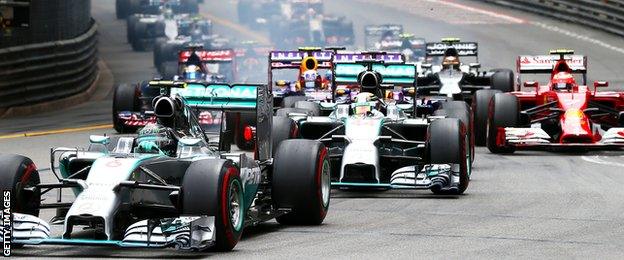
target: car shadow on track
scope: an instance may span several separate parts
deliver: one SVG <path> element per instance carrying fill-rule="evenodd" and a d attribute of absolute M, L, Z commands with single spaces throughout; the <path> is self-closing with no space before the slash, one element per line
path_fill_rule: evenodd
<path fill-rule="evenodd" d="M 342 190 L 332 189 L 332 198 L 350 198 L 354 199 L 358 198 L 363 199 L 373 198 L 380 199 L 448 199 L 458 199 L 464 195 L 436 195 L 427 190 Z"/>

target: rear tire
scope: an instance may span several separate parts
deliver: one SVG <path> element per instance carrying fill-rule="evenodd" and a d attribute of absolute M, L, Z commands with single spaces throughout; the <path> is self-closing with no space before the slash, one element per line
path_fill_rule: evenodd
<path fill-rule="evenodd" d="M 132 28 L 132 40 L 131 44 L 134 51 L 138 51 L 141 52 L 146 50 L 145 45 L 143 42 L 145 40 L 144 37 L 145 33 L 147 29 L 147 24 L 137 21 Z"/>
<path fill-rule="evenodd" d="M 467 136 L 467 142 L 469 149 L 469 154 L 471 163 L 474 162 L 475 157 L 474 146 L 474 123 L 473 114 L 470 107 L 466 102 L 462 101 L 450 101 L 442 105 L 446 114 L 446 117 L 451 118 L 455 118 L 459 119 L 463 123 L 466 128 Z"/>
<path fill-rule="evenodd" d="M 472 108 L 474 115 L 474 124 L 475 146 L 485 146 L 487 141 L 487 128 L 488 112 L 490 101 L 496 93 L 501 93 L 501 90 L 486 89 L 476 91 L 473 100 L 472 104 Z"/>
<path fill-rule="evenodd" d="M 493 96 L 490 102 L 487 129 L 488 133 L 487 140 L 487 146 L 490 152 L 497 154 L 504 153 L 512 153 L 516 150 L 514 147 L 505 144 L 504 136 L 500 136 L 499 128 L 510 127 L 516 127 L 519 123 L 519 104 L 518 99 L 516 96 L 506 93 L 499 93 Z"/>
<path fill-rule="evenodd" d="M 129 14 L 129 10 L 130 6 L 129 0 L 116 0 L 115 4 L 116 10 L 116 18 L 119 19 L 125 19 L 127 18 Z"/>
<path fill-rule="evenodd" d="M 281 224 L 320 225 L 323 221 L 329 208 L 331 187 L 330 174 L 330 164 L 325 146 L 320 142 L 312 140 L 297 139 L 283 141 L 277 150 L 274 160 L 273 168 L 272 197 L 276 208 L 288 208 L 292 210 L 288 213 L 277 217 L 276 220 Z"/>
<path fill-rule="evenodd" d="M 115 130 L 119 133 L 134 133 L 139 127 L 125 126 L 124 124 L 118 116 L 118 113 L 124 111 L 137 111 L 140 103 L 136 92 L 136 87 L 125 84 L 120 84 L 115 87 L 114 94 L 112 114 L 113 118 L 113 125 Z"/>
<path fill-rule="evenodd" d="M 200 215 L 215 216 L 215 226 L 216 232 L 214 250 L 221 251 L 229 251 L 233 249 L 240 239 L 244 226 L 246 204 L 243 194 L 243 185 L 237 168 L 232 165 L 231 161 L 218 159 L 208 159 L 194 162 L 190 165 L 186 172 L 182 182 L 182 195 L 181 199 L 182 207 L 182 212 L 187 215 L 192 215 L 196 216 Z"/>
<path fill-rule="evenodd" d="M 463 194 L 469 185 L 470 177 L 470 165 L 466 156 L 466 129 L 459 119 L 452 118 L 436 119 L 429 125 L 428 130 L 427 150 L 429 155 L 429 163 L 434 164 L 450 164 L 457 165 L 459 170 L 459 176 L 460 182 L 457 190 L 431 190 L 435 194 L 447 194 L 456 195 Z"/>
<path fill-rule="evenodd" d="M 513 92 L 514 90 L 514 74 L 512 70 L 506 69 L 497 69 L 495 73 L 491 76 L 491 88 L 494 89 L 499 90 L 503 92 Z"/>
<path fill-rule="evenodd" d="M 127 17 L 126 23 L 127 27 L 126 30 L 127 42 L 130 44 L 132 44 L 134 40 L 134 27 L 136 23 L 137 23 L 139 19 L 138 17 L 134 15 L 131 15 Z"/>
<path fill-rule="evenodd" d="M 286 140 L 291 139 L 296 137 L 296 133 L 297 127 L 295 122 L 291 119 L 287 117 L 281 116 L 273 116 L 273 122 L 271 131 L 272 139 L 272 153 L 273 157 L 274 157 L 279 146 L 281 142 Z"/>

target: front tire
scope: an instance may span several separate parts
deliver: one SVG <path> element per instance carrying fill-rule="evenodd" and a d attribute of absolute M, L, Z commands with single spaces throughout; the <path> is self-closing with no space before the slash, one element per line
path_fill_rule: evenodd
<path fill-rule="evenodd" d="M 119 112 L 125 111 L 129 111 L 133 112 L 138 110 L 138 107 L 140 103 L 136 91 L 137 91 L 135 86 L 124 84 L 120 84 L 115 87 L 114 94 L 112 114 L 113 120 L 113 125 L 115 130 L 119 133 L 134 133 L 139 127 L 126 126 L 122 120 L 118 116 Z"/>
<path fill-rule="evenodd" d="M 331 185 L 330 176 L 330 164 L 326 148 L 322 143 L 312 140 L 297 139 L 283 141 L 278 148 L 274 159 L 273 170 L 272 197 L 276 208 L 288 208 L 292 210 L 288 213 L 277 217 L 277 221 L 282 224 L 318 225 L 322 223 L 328 211 L 330 200 Z"/>
<path fill-rule="evenodd" d="M 11 191 L 11 205 L 13 212 L 26 214 L 34 216 L 39 216 L 39 208 L 41 199 L 41 195 L 38 189 L 34 189 L 34 191 L 30 191 L 29 188 L 33 188 L 40 183 L 40 177 L 36 167 L 31 159 L 20 155 L 5 154 L 0 156 L 0 187 L 4 191 Z"/>
<path fill-rule="evenodd" d="M 273 116 L 273 122 L 271 131 L 272 143 L 272 149 L 273 155 L 274 157 L 280 144 L 280 143 L 286 140 L 291 139 L 296 137 L 297 127 L 296 123 L 291 119 L 287 117 L 279 116 Z"/>
<path fill-rule="evenodd" d="M 219 251 L 229 251 L 233 249 L 239 241 L 243 231 L 246 207 L 243 194 L 243 185 L 237 168 L 232 165 L 231 161 L 218 159 L 209 159 L 193 162 L 188 168 L 183 179 L 182 188 L 182 210 L 185 215 L 198 216 L 202 215 L 215 216 L 215 228 L 216 230 L 214 250 Z"/>
<path fill-rule="evenodd" d="M 499 93 L 494 96 L 490 102 L 487 129 L 488 127 L 487 146 L 490 152 L 498 154 L 503 153 L 514 153 L 515 148 L 506 144 L 505 139 L 504 132 L 501 133 L 500 129 L 507 127 L 516 127 L 519 123 L 519 104 L 518 99 L 516 96 L 506 93 Z"/>
<path fill-rule="evenodd" d="M 491 77 L 491 89 L 499 90 L 502 92 L 513 92 L 514 90 L 514 74 L 512 70 L 506 69 L 499 69 L 495 71 L 495 72 Z"/>
<path fill-rule="evenodd" d="M 500 90 L 489 89 L 477 90 L 473 99 L 472 105 L 472 109 L 474 113 L 474 123 L 475 145 L 480 146 L 485 146 L 487 138 L 487 128 L 488 112 L 490 101 L 496 93 L 501 93 Z"/>
<path fill-rule="evenodd" d="M 469 154 L 471 163 L 474 162 L 475 157 L 474 146 L 474 119 L 473 114 L 470 107 L 466 102 L 462 101 L 450 101 L 443 104 L 443 108 L 447 118 L 455 118 L 459 119 L 463 123 L 466 128 L 467 138 L 467 142 L 469 149 Z"/>
<path fill-rule="evenodd" d="M 466 134 L 466 129 L 459 119 L 451 118 L 436 119 L 429 125 L 428 132 L 427 149 L 429 157 L 429 163 L 434 164 L 450 164 L 455 166 L 450 167 L 459 171 L 459 183 L 457 189 L 441 190 L 432 189 L 433 194 L 448 195 L 458 195 L 463 194 L 469 185 L 470 177 L 470 164 L 466 153 L 467 145 L 465 136 Z"/>

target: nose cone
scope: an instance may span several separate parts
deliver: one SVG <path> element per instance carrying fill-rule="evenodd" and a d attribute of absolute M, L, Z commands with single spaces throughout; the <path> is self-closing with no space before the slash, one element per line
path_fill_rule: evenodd
<path fill-rule="evenodd" d="M 560 143 L 591 143 L 595 141 L 591 128 L 589 118 L 579 109 L 567 109 L 560 121 L 561 122 L 562 134 L 560 138 Z"/>

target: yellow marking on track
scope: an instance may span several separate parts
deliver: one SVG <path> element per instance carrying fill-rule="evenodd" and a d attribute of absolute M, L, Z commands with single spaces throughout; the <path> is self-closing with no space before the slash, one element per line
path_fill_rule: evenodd
<path fill-rule="evenodd" d="M 224 26 L 232 29 L 238 32 L 248 36 L 254 40 L 261 44 L 271 44 L 270 40 L 265 36 L 259 33 L 239 24 L 233 22 L 213 15 L 205 12 L 201 14 L 207 18 L 216 23 L 220 24 Z"/>
<path fill-rule="evenodd" d="M 16 134 L 0 135 L 0 139 L 7 139 L 27 137 L 31 137 L 47 135 L 59 134 L 76 132 L 93 130 L 104 129 L 108 129 L 114 126 L 111 124 L 105 124 L 103 125 L 96 125 L 81 127 L 52 130 L 44 131 L 40 131 L 21 133 Z"/>

